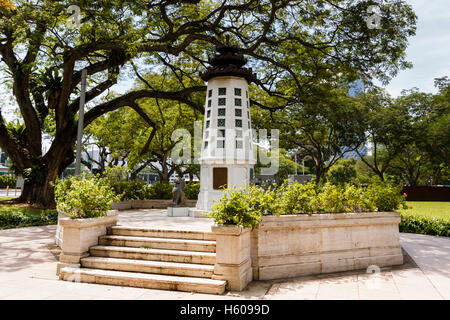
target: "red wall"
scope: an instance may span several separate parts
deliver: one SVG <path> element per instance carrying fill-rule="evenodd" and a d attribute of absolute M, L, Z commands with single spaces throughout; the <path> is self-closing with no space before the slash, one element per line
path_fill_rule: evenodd
<path fill-rule="evenodd" d="M 430 186 L 417 186 L 413 187 L 403 187 L 402 193 L 407 193 L 407 201 L 450 201 L 450 187 Z"/>

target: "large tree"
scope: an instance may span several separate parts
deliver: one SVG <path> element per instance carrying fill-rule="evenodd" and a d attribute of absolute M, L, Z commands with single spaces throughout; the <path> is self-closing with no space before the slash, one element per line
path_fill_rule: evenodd
<path fill-rule="evenodd" d="M 366 106 L 367 111 L 363 115 L 362 119 L 366 126 L 367 140 L 371 143 L 372 155 L 364 157 L 361 154 L 361 160 L 369 168 L 383 181 L 386 177 L 391 178 L 395 176 L 397 181 L 411 185 L 446 183 L 441 177 L 445 176 L 450 164 L 448 155 L 450 143 L 449 126 L 450 102 L 448 90 L 450 86 L 447 77 L 436 79 L 436 83 L 440 93 L 434 94 L 420 92 L 416 87 L 410 90 L 404 90 L 400 96 L 394 99 L 380 89 L 374 89 L 360 96 L 361 103 Z"/>
<path fill-rule="evenodd" d="M 85 127 L 104 114 L 127 105 L 142 113 L 137 102 L 143 98 L 155 98 L 180 101 L 202 112 L 204 107 L 189 100 L 191 93 L 205 91 L 205 86 L 197 81 L 198 71 L 205 67 L 208 54 L 212 53 L 215 45 L 223 44 L 226 34 L 231 36 L 232 42 L 242 47 L 242 53 L 247 54 L 260 79 L 257 83 L 266 93 L 281 98 L 283 102 L 279 107 L 292 103 L 293 92 L 297 93 L 297 100 L 307 95 L 309 87 L 331 78 L 352 79 L 363 76 L 369 79 L 376 78 L 386 81 L 401 68 L 409 67 L 405 57 L 407 38 L 415 33 L 416 16 L 409 5 L 399 0 L 386 1 L 382 8 L 381 28 L 369 29 L 366 23 L 367 9 L 374 1 L 300 0 L 256 0 L 236 1 L 162 0 L 158 1 L 136 0 L 76 0 L 65 1 L 43 0 L 15 0 L 15 7 L 0 7 L 0 72 L 9 76 L 8 82 L 20 112 L 23 130 L 16 131 L 10 128 L 0 113 L 0 147 L 8 153 L 18 173 L 24 174 L 26 181 L 20 200 L 47 205 L 53 204 L 52 182 L 74 159 L 74 147 L 76 140 L 79 92 L 82 70 L 86 69 L 90 79 L 86 99 L 89 105 L 85 118 Z M 179 79 L 181 89 L 170 93 L 157 87 L 133 91 L 105 101 L 98 101 L 129 70 L 150 69 L 155 72 L 170 71 Z M 70 14 L 66 9 L 72 5 L 79 5 L 82 16 L 80 28 L 70 29 L 65 26 Z M 54 138 L 47 152 L 43 153 L 43 128 L 49 118 L 54 124 Z"/>
<path fill-rule="evenodd" d="M 254 112 L 253 124 L 261 128 L 269 126 L 276 127 L 280 130 L 280 145 L 297 153 L 299 159 L 307 159 L 312 161 L 317 182 L 324 181 L 328 170 L 340 159 L 346 154 L 357 149 L 364 143 L 365 137 L 363 115 L 367 110 L 358 100 L 348 95 L 345 90 L 347 86 L 335 87 L 330 85 L 324 86 L 309 98 L 304 98 L 302 103 L 287 107 L 281 110 L 269 112 L 265 111 Z"/>
<path fill-rule="evenodd" d="M 365 124 L 366 142 L 370 143 L 372 156 L 367 156 L 356 150 L 362 161 L 378 176 L 381 181 L 384 181 L 386 171 L 391 168 L 392 163 L 397 155 L 402 152 L 403 147 L 411 142 L 412 129 L 409 122 L 408 111 L 405 104 L 401 105 L 394 103 L 394 99 L 383 89 L 375 87 L 368 91 L 358 97 L 361 102 L 365 107 L 366 111 L 359 120 Z"/>

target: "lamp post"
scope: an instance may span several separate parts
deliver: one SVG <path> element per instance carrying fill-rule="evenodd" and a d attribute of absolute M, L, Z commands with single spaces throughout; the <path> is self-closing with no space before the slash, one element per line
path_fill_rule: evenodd
<path fill-rule="evenodd" d="M 82 70 L 81 86 L 81 90 L 79 110 L 78 130 L 77 139 L 77 143 L 76 162 L 75 175 L 79 175 L 81 172 L 81 155 L 82 139 L 84 127 L 84 109 L 86 89 L 87 71 L 86 69 Z"/>

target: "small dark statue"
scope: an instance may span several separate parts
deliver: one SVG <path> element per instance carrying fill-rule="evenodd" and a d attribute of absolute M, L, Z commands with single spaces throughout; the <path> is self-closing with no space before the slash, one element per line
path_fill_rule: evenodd
<path fill-rule="evenodd" d="M 175 186 L 172 191 L 173 197 L 172 205 L 179 206 L 185 206 L 187 200 L 184 192 L 185 184 L 185 180 L 180 178 L 176 183 Z"/>

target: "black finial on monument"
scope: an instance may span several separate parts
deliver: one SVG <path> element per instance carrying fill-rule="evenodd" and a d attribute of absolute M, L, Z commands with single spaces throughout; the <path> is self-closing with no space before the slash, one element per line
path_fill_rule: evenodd
<path fill-rule="evenodd" d="M 230 36 L 226 34 L 226 44 L 217 47 L 216 49 L 218 53 L 213 57 L 209 59 L 209 63 L 211 66 L 205 72 L 200 74 L 201 80 L 207 81 L 213 77 L 226 76 L 234 76 L 238 77 L 245 78 L 249 83 L 256 80 L 256 75 L 253 73 L 251 68 L 245 68 L 243 67 L 247 62 L 243 54 L 240 53 L 241 49 L 238 47 L 230 44 Z"/>

